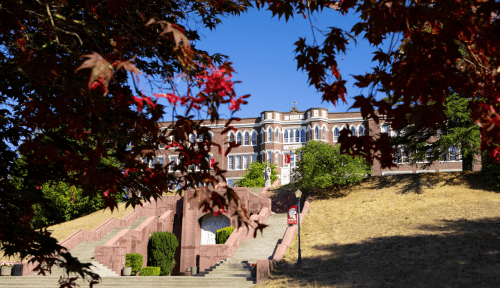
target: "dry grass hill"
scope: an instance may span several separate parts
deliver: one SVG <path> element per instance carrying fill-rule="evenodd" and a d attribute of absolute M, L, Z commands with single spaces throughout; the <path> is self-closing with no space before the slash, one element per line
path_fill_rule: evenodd
<path fill-rule="evenodd" d="M 296 266 L 298 245 L 297 236 L 270 281 L 263 283 L 257 287 L 500 287 L 500 193 L 491 191 L 483 185 L 480 176 L 474 172 L 454 172 L 450 173 L 432 173 L 368 178 L 361 186 L 345 190 L 327 191 L 318 191 L 323 197 L 315 196 L 301 229 L 302 267 Z"/>

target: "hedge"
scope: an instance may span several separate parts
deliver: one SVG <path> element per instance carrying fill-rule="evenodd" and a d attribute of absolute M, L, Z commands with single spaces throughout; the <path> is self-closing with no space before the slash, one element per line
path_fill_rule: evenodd
<path fill-rule="evenodd" d="M 134 275 L 134 276 L 139 272 L 141 271 L 143 264 L 143 257 L 141 254 L 135 253 L 128 253 L 130 254 L 126 254 L 126 262 L 129 262 L 129 265 L 126 265 L 126 267 L 132 267 L 132 275 Z"/>
<path fill-rule="evenodd" d="M 226 227 L 216 231 L 216 244 L 225 244 L 225 243 L 230 236 L 234 230 L 234 227 Z"/>
<path fill-rule="evenodd" d="M 148 244 L 148 266 L 157 267 L 161 268 L 160 276 L 166 276 L 171 275 L 173 267 L 175 253 L 176 249 L 179 245 L 178 241 L 176 237 L 173 233 L 169 232 L 154 232 L 150 237 Z"/>
<path fill-rule="evenodd" d="M 145 267 L 144 269 L 143 267 L 139 275 L 140 276 L 160 276 L 160 271 L 161 271 L 160 267 Z"/>

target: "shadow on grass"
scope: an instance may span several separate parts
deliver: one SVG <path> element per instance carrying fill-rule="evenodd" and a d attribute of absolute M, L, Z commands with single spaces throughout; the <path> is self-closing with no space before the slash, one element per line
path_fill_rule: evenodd
<path fill-rule="evenodd" d="M 441 235 L 400 236 L 375 238 L 363 243 L 343 245 L 333 245 L 315 246 L 314 249 L 320 250 L 323 256 L 313 257 L 303 257 L 304 264 L 300 267 L 295 264 L 284 262 L 279 262 L 273 278 L 277 279 L 284 278 L 301 286 L 314 283 L 320 287 L 326 286 L 331 287 L 500 287 L 500 248 L 498 244 L 500 232 L 500 218 L 488 218 L 475 221 L 460 220 L 456 221 L 443 221 L 440 226 L 417 226 L 413 229 L 424 231 L 440 231 Z M 302 253 L 307 256 L 307 251 Z"/>
<path fill-rule="evenodd" d="M 491 191 L 482 178 L 480 172 L 468 172 L 425 173 L 382 176 L 371 177 L 367 182 L 371 182 L 372 188 L 379 189 L 393 188 L 397 186 L 401 187 L 397 189 L 400 194 L 406 194 L 410 193 L 421 194 L 425 188 L 431 188 L 447 186 L 459 186 L 474 189 Z"/>

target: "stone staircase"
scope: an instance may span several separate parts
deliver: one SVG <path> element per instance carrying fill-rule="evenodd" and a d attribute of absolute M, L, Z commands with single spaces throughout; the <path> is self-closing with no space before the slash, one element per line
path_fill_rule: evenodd
<path fill-rule="evenodd" d="M 125 228 L 116 228 L 112 230 L 106 235 L 98 241 L 91 242 L 87 241 L 82 242 L 70 251 L 71 255 L 76 258 L 82 263 L 89 263 L 95 266 L 90 268 L 94 273 L 98 274 L 102 277 L 113 277 L 120 276 L 110 269 L 94 260 L 94 252 L 96 246 L 103 245 L 114 236 L 119 232 L 124 229 L 135 229 L 150 216 L 141 216 L 133 223 L 129 226 Z M 62 268 L 53 266 L 52 269 L 51 276 L 67 276 L 66 272 Z M 43 276 L 38 274 L 38 272 L 34 272 L 29 276 Z M 72 275 L 73 273 L 69 274 Z"/>
<path fill-rule="evenodd" d="M 244 286 L 227 286 L 230 287 L 252 287 L 255 280 L 251 275 L 251 264 L 256 263 L 258 259 L 271 259 L 277 246 L 283 237 L 287 227 L 286 220 L 286 214 L 273 214 L 269 218 L 266 224 L 269 225 L 264 230 L 263 234 L 258 233 L 257 237 L 243 241 L 233 257 L 220 262 L 214 266 L 199 273 L 195 276 L 204 277 L 204 281 L 210 278 L 223 279 L 227 277 L 231 277 L 240 281 L 244 278 L 248 283 Z"/>

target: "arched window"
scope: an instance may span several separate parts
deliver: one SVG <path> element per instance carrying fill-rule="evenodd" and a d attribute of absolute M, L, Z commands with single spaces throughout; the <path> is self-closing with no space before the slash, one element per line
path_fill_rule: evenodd
<path fill-rule="evenodd" d="M 352 133 L 352 136 L 356 136 L 356 128 L 353 126 L 352 125 L 350 129 Z"/>
<path fill-rule="evenodd" d="M 272 132 L 271 128 L 268 129 L 267 142 L 271 142 L 272 140 Z"/>
<path fill-rule="evenodd" d="M 190 134 L 189 141 L 193 143 L 196 141 L 196 134 Z"/>
<path fill-rule="evenodd" d="M 249 133 L 247 130 L 244 134 L 244 145 L 250 145 Z"/>
<path fill-rule="evenodd" d="M 287 130 L 285 130 L 284 139 L 284 143 L 288 143 L 288 135 L 289 131 Z"/>
<path fill-rule="evenodd" d="M 235 133 L 231 132 L 229 137 L 229 141 L 232 142 L 234 142 L 235 139 L 234 134 Z"/>
<path fill-rule="evenodd" d="M 238 132 L 237 135 L 237 144 L 241 144 L 242 138 L 241 132 Z"/>
<path fill-rule="evenodd" d="M 304 143 L 305 143 L 305 131 L 303 130 L 301 130 L 301 142 Z"/>
<path fill-rule="evenodd" d="M 358 136 L 364 136 L 365 130 L 364 126 L 362 125 L 360 125 L 358 129 Z"/>
<path fill-rule="evenodd" d="M 326 140 L 326 136 L 327 130 L 326 132 L 326 127 L 323 127 L 323 132 L 322 130 L 323 134 L 323 140 Z"/>
<path fill-rule="evenodd" d="M 320 127 L 316 126 L 314 132 L 314 139 L 317 140 L 319 139 L 319 128 Z"/>
<path fill-rule="evenodd" d="M 298 129 L 295 131 L 295 142 L 298 143 L 300 142 L 300 136 L 299 132 L 300 133 Z"/>
<path fill-rule="evenodd" d="M 275 152 L 275 160 L 274 164 L 275 164 L 279 166 L 279 162 L 280 164 L 279 159 L 279 152 Z"/>
<path fill-rule="evenodd" d="M 276 130 L 275 133 L 275 142 L 279 142 L 279 130 Z"/>
<path fill-rule="evenodd" d="M 334 142 L 338 142 L 339 132 L 340 134 L 339 128 L 337 127 L 334 128 L 333 136 L 333 140 Z"/>
<path fill-rule="evenodd" d="M 252 145 L 255 145 L 253 146 L 257 145 L 257 132 L 255 131 L 253 131 L 252 136 Z"/>

